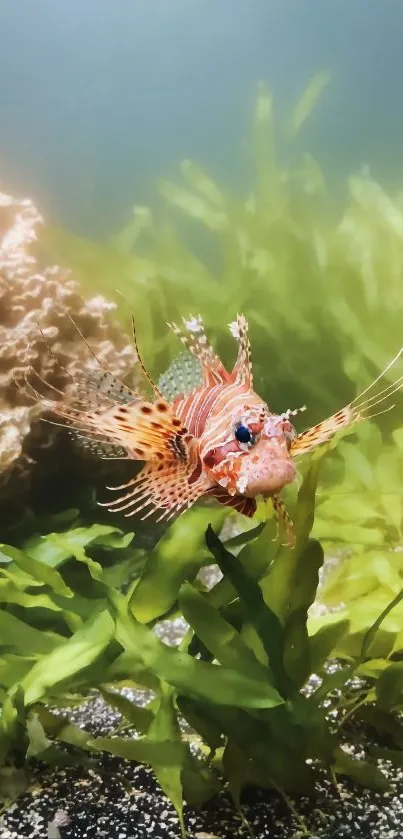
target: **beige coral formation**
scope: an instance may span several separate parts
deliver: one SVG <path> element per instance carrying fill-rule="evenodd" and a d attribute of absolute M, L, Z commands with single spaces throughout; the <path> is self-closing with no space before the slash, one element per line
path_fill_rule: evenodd
<path fill-rule="evenodd" d="M 28 494 L 34 472 L 37 467 L 37 451 L 42 452 L 41 457 L 49 458 L 58 433 L 56 428 L 38 420 L 42 408 L 30 396 L 26 388 L 17 385 L 16 381 L 22 382 L 24 371 L 32 367 L 53 386 L 64 390 L 75 372 L 96 366 L 95 358 L 69 319 L 70 314 L 88 341 L 96 356 L 113 372 L 123 378 L 133 375 L 136 355 L 130 339 L 122 333 L 121 325 L 113 319 L 114 304 L 99 296 L 84 300 L 78 284 L 68 272 L 57 266 L 40 266 L 33 250 L 44 220 L 31 200 L 18 200 L 0 192 L 0 505 L 13 498 L 21 505 Z"/>

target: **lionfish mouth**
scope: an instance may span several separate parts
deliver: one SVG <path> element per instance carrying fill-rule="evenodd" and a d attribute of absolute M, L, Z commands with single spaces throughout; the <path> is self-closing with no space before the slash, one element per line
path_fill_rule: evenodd
<path fill-rule="evenodd" d="M 269 497 L 281 491 L 282 488 L 294 480 L 296 475 L 296 467 L 290 459 L 289 461 L 271 464 L 269 469 L 264 469 L 263 465 L 256 471 L 249 475 L 249 469 L 241 472 L 236 484 L 238 492 L 246 497 L 252 498 L 261 495 L 265 497 Z"/>

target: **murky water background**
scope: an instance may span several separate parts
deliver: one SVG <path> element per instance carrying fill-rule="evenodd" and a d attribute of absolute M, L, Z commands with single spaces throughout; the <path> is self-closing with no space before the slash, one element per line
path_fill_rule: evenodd
<path fill-rule="evenodd" d="M 274 93 L 279 117 L 286 115 L 311 76 L 319 70 L 329 70 L 333 79 L 315 115 L 302 134 L 299 144 L 317 156 L 336 186 L 345 174 L 365 162 L 385 184 L 403 180 L 403 50 L 403 4 L 391 0 L 171 0 L 2 0 L 0 7 L 1 50 L 0 55 L 0 180 L 3 190 L 30 195 L 50 217 L 82 234 L 105 234 L 122 226 L 132 205 L 155 200 L 155 180 L 172 174 L 183 157 L 195 158 L 220 181 L 234 186 L 248 181 L 250 116 L 258 78 L 267 81 Z"/>

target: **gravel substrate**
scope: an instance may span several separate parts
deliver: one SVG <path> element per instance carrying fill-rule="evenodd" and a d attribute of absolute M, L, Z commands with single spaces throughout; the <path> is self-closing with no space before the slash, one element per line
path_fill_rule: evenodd
<path fill-rule="evenodd" d="M 43 839 L 137 839 L 180 839 L 180 829 L 175 811 L 157 787 L 151 771 L 141 766 L 135 767 L 125 761 L 103 755 L 94 769 L 74 768 L 38 771 L 36 782 L 26 794 L 22 795 L 3 817 L 0 832 L 1 839 Z M 388 796 L 344 785 L 336 792 L 324 777 L 318 777 L 316 800 L 301 799 L 294 803 L 313 839 L 399 839 L 403 834 L 403 773 L 394 771 L 392 775 L 395 791 Z M 289 839 L 304 836 L 301 823 L 278 794 L 262 791 L 249 792 L 242 811 L 249 828 L 235 811 L 230 798 L 224 795 L 199 812 L 186 810 L 185 817 L 189 839 L 232 839 L 236 837 L 269 837 L 273 839 Z M 84 711 L 83 717 L 91 715 L 92 729 L 95 717 L 108 728 L 107 709 L 97 700 Z"/>
<path fill-rule="evenodd" d="M 93 768 L 75 767 L 56 769 L 37 765 L 33 784 L 0 819 L 0 839 L 130 839 L 180 839 L 180 829 L 175 811 L 157 786 L 151 770 L 105 754 L 94 760 Z M 236 837 L 269 837 L 273 839 L 300 839 L 305 835 L 318 839 L 400 839 L 403 835 L 403 773 L 384 762 L 378 763 L 392 781 L 393 791 L 386 795 L 363 789 L 347 781 L 336 789 L 322 772 L 318 774 L 316 799 L 302 798 L 293 802 L 296 814 L 277 793 L 259 790 L 248 791 L 245 796 L 243 810 L 244 822 L 235 809 L 229 796 L 222 795 L 200 811 L 185 809 L 185 818 L 189 839 L 232 839 Z M 121 721 L 120 715 L 98 696 L 68 713 L 71 720 L 97 736 L 111 733 Z M 125 695 L 143 704 L 151 697 L 145 692 L 141 694 L 125 689 Z M 356 747 L 353 752 L 359 757 L 364 756 Z M 180 634 L 178 624 L 175 628 L 176 637 Z M 310 834 L 304 832 L 304 823 Z"/>

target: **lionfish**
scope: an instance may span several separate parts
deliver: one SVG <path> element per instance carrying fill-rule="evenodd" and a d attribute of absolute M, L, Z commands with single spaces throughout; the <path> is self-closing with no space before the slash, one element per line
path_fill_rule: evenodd
<path fill-rule="evenodd" d="M 290 420 L 305 407 L 276 415 L 253 389 L 253 376 L 247 321 L 242 314 L 228 327 L 238 346 L 237 358 L 231 371 L 227 370 L 207 339 L 200 316 L 183 319 L 183 326 L 167 324 L 187 348 L 156 385 L 147 371 L 138 351 L 134 328 L 133 333 L 140 366 L 154 394 L 150 400 L 126 385 L 101 365 L 98 371 L 81 374 L 75 381 L 76 391 L 72 398 L 56 391 L 62 398 L 41 400 L 43 404 L 101 456 L 143 461 L 144 465 L 140 472 L 122 485 L 106 488 L 119 493 L 115 499 L 101 505 L 112 511 L 122 511 L 127 517 L 142 513 L 142 519 L 157 512 L 158 520 L 174 518 L 202 498 L 211 497 L 249 517 L 255 514 L 257 495 L 272 501 L 278 526 L 286 530 L 288 541 L 292 542 L 292 524 L 280 495 L 281 490 L 296 478 L 296 458 L 331 440 L 337 432 L 373 415 L 370 411 L 402 386 L 403 376 L 377 393 L 372 389 L 403 353 L 403 348 L 369 387 L 354 400 L 327 419 L 298 434 Z"/>

